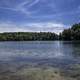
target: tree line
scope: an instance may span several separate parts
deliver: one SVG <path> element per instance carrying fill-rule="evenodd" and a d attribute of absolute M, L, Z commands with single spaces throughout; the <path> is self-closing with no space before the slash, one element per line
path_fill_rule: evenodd
<path fill-rule="evenodd" d="M 55 40 L 80 40 L 80 23 L 76 24 L 75 24 L 71 27 L 72 28 L 66 29 L 61 33 L 58 35 L 54 33 L 50 32 L 10 32 L 0 33 L 0 41 L 37 41 L 35 40 L 42 41 Z"/>
<path fill-rule="evenodd" d="M 59 39 L 62 40 L 80 40 L 80 23 L 76 24 L 74 24 L 71 28 L 67 29 L 65 29 L 61 34 L 60 32 Z"/>
<path fill-rule="evenodd" d="M 58 35 L 54 33 L 48 32 L 8 32 L 4 33 L 0 33 L 0 41 L 32 41 L 33 39 L 33 41 L 37 40 L 41 41 L 42 39 L 42 41 L 49 40 L 57 40 L 58 39 Z"/>

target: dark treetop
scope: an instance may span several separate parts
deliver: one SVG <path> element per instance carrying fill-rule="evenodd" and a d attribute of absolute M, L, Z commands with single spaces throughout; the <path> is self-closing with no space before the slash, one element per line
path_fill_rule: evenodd
<path fill-rule="evenodd" d="M 80 23 L 78 24 L 74 24 L 71 28 L 67 29 L 65 29 L 61 34 L 60 32 L 59 38 L 62 40 L 80 40 Z"/>

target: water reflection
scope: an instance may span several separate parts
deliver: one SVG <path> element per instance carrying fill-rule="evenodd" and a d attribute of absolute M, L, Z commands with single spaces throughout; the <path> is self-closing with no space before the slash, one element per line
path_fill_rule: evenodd
<path fill-rule="evenodd" d="M 71 61 L 71 62 L 75 60 L 79 61 L 80 55 L 80 44 L 79 42 L 65 41 L 66 42 L 62 41 L 31 41 L 29 42 L 0 42 L 0 61 L 7 61 L 20 60 L 20 61 L 24 59 L 24 60 L 28 60 L 28 61 L 32 59 L 34 59 L 36 62 L 36 59 L 41 59 L 39 60 L 43 59 L 41 60 L 46 59 L 50 59 L 54 60 L 54 59 L 58 62 L 64 61 L 68 61 L 68 63 L 70 59 Z"/>

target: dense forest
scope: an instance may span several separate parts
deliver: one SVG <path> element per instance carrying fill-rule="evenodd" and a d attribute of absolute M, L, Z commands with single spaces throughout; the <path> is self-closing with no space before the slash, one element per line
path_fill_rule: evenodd
<path fill-rule="evenodd" d="M 35 40 L 33 41 L 37 40 L 41 41 L 41 40 L 45 41 L 46 40 L 57 40 L 58 39 L 58 35 L 54 33 L 48 32 L 37 32 L 39 33 L 35 32 L 7 32 L 5 33 L 0 33 L 0 41 L 30 41 Z"/>
<path fill-rule="evenodd" d="M 78 24 L 74 24 L 71 28 L 67 29 L 66 29 L 61 33 L 58 35 L 54 33 L 48 32 L 10 32 L 0 33 L 0 41 L 37 41 L 35 40 L 42 41 L 55 40 L 80 40 L 80 23 Z"/>
<path fill-rule="evenodd" d="M 80 23 L 76 24 L 74 24 L 71 28 L 67 29 L 65 29 L 61 34 L 60 32 L 59 39 L 62 40 L 80 40 Z"/>

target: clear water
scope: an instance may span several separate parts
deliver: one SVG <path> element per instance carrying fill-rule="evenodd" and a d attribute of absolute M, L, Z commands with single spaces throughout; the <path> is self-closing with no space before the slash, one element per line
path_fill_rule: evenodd
<path fill-rule="evenodd" d="M 64 67 L 65 65 L 72 64 L 80 63 L 80 42 L 64 41 L 26 41 L 20 42 L 16 41 L 18 42 L 0 42 L 0 66 L 3 63 L 7 63 L 9 64 L 14 63 L 16 64 L 21 63 L 28 64 L 26 63 L 31 63 L 39 65 L 48 65 L 53 66 Z"/>

